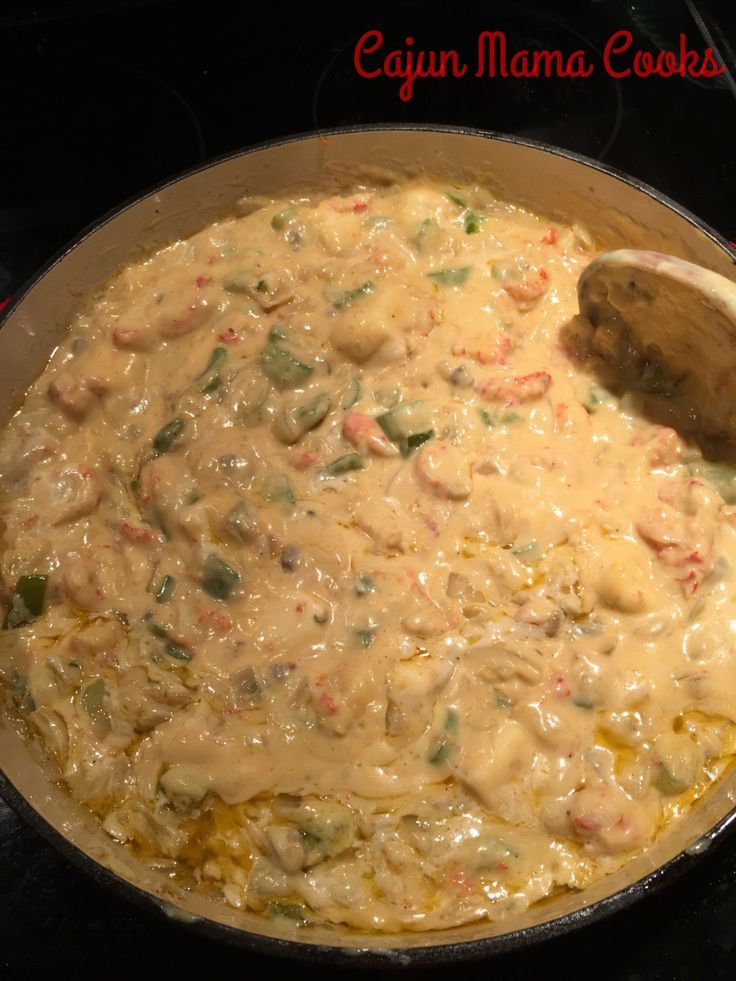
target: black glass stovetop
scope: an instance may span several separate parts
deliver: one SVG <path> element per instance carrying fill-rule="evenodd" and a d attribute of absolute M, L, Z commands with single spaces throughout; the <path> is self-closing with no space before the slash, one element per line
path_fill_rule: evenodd
<path fill-rule="evenodd" d="M 0 7 L 0 89 L 3 99 L 0 181 L 0 300 L 16 292 L 27 277 L 82 228 L 121 201 L 200 162 L 259 141 L 316 128 L 376 122 L 417 122 L 467 125 L 539 139 L 580 152 L 652 184 L 707 221 L 726 238 L 736 240 L 736 108 L 734 3 L 709 0 L 506 2 L 458 0 L 432 5 L 419 1 L 299 5 L 199 2 L 30 3 L 7 0 Z M 232 977 L 281 967 L 261 956 L 217 947 L 108 894 L 72 867 L 0 803 L 0 973 L 4 977 L 117 977 L 134 971 L 184 977 L 214 969 Z M 736 839 L 716 847 L 683 879 L 607 921 L 531 951 L 460 969 L 470 977 L 638 979 L 715 979 L 736 977 Z M 582 51 L 594 70 L 588 78 L 465 77 L 417 80 L 411 100 L 399 99 L 400 79 L 359 77 L 352 58 L 358 38 L 372 30 L 383 32 L 385 49 L 406 48 L 405 37 L 413 36 L 415 49 L 456 49 L 471 62 L 480 32 L 503 31 L 508 51 L 539 48 Z M 715 46 L 730 71 L 715 78 L 611 77 L 602 67 L 606 39 L 621 30 L 631 31 L 631 50 L 677 50 L 681 32 L 692 50 Z M 616 71 L 631 66 L 631 56 L 614 59 Z"/>

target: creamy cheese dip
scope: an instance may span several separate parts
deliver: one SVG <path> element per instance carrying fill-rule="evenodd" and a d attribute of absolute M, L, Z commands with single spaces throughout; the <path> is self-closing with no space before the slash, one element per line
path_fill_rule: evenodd
<path fill-rule="evenodd" d="M 734 748 L 736 705 L 733 471 L 707 464 L 694 443 L 646 419 L 638 396 L 600 386 L 595 356 L 581 360 L 575 350 L 576 280 L 595 252 L 584 228 L 550 224 L 482 189 L 416 181 L 339 197 L 264 202 L 244 217 L 223 221 L 124 270 L 84 308 L 0 440 L 2 560 L 6 628 L 0 636 L 0 670 L 14 701 L 74 797 L 91 807 L 109 834 L 187 885 L 268 915 L 382 931 L 421 930 L 507 917 L 560 890 L 584 888 L 643 850 L 721 775 Z"/>

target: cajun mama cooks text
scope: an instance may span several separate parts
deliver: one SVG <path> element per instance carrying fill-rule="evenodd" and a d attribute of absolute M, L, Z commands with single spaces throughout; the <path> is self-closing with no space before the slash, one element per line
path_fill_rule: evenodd
<path fill-rule="evenodd" d="M 633 76 L 644 78 L 649 76 L 707 78 L 721 75 L 725 70 L 710 47 L 701 52 L 690 48 L 685 34 L 681 32 L 676 50 L 665 49 L 654 52 L 635 48 L 632 32 L 621 29 L 610 35 L 603 46 L 600 67 L 593 59 L 589 51 L 578 49 L 567 52 L 556 49 L 512 49 L 503 31 L 483 31 L 477 37 L 472 59 L 465 59 L 457 49 L 429 50 L 419 48 L 411 35 L 404 38 L 403 47 L 390 47 L 380 30 L 369 30 L 362 35 L 355 45 L 353 58 L 355 71 L 364 79 L 389 78 L 399 81 L 398 95 L 403 102 L 413 98 L 415 82 L 420 79 L 459 78 L 467 76 L 478 78 L 532 78 L 549 77 L 586 78 L 601 68 L 610 76 L 618 79 Z"/>

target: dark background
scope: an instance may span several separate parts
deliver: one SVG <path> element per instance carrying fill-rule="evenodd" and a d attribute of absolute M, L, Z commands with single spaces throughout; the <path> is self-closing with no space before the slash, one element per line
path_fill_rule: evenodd
<path fill-rule="evenodd" d="M 63 244 L 107 210 L 181 170 L 252 143 L 297 132 L 355 123 L 418 121 L 468 125 L 544 140 L 582 153 L 644 179 L 699 215 L 729 240 L 736 239 L 735 158 L 736 104 L 734 3 L 709 0 L 506 2 L 456 0 L 430 6 L 418 0 L 348 4 L 311 3 L 287 10 L 278 4 L 204 2 L 6 3 L 0 5 L 0 83 L 3 131 L 0 146 L 0 299 L 10 295 Z M 214 969 L 231 977 L 294 967 L 258 956 L 216 946 L 109 895 L 72 868 L 0 803 L 0 973 L 7 978 L 38 977 L 53 971 L 63 977 L 184 976 Z M 710 851 L 696 870 L 630 910 L 563 940 L 462 970 L 470 977 L 533 978 L 543 975 L 605 979 L 726 979 L 736 975 L 736 840 Z M 353 45 L 366 30 L 383 30 L 387 51 L 412 35 L 417 49 L 455 48 L 472 63 L 475 40 L 481 30 L 504 30 L 510 51 L 527 48 L 583 49 L 597 68 L 588 79 L 465 78 L 417 81 L 411 102 L 399 100 L 397 79 L 361 79 L 353 69 Z M 681 31 L 693 49 L 716 46 L 730 72 L 715 79 L 609 78 L 600 56 L 608 36 L 622 28 L 632 31 L 635 49 L 677 49 Z M 325 978 L 341 974 L 325 968 Z"/>

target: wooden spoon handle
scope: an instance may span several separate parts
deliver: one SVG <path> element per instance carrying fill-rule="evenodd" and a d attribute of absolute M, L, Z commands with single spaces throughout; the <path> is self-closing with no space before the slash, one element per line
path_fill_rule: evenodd
<path fill-rule="evenodd" d="M 641 358 L 640 363 L 655 366 L 672 384 L 657 394 L 679 400 L 693 421 L 693 427 L 705 435 L 736 440 L 736 284 L 716 273 L 675 257 L 654 252 L 623 249 L 602 254 L 583 271 L 578 282 L 578 299 L 580 312 L 596 330 L 623 332 Z"/>

